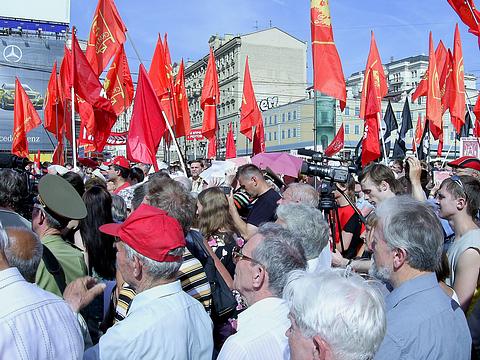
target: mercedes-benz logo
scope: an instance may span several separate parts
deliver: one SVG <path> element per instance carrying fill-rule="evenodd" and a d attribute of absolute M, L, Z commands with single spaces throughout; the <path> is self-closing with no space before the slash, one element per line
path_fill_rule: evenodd
<path fill-rule="evenodd" d="M 23 54 L 21 49 L 16 45 L 9 45 L 5 47 L 3 51 L 3 55 L 4 59 L 8 62 L 19 62 L 22 58 Z"/>

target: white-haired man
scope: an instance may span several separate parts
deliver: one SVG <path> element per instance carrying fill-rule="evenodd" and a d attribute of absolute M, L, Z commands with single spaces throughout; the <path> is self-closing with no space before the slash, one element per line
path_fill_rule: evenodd
<path fill-rule="evenodd" d="M 372 247 L 374 261 L 371 268 L 371 274 L 380 279 L 391 284 L 393 290 L 386 298 L 387 320 L 387 332 L 375 359 L 454 359 L 458 360 L 470 359 L 471 340 L 465 316 L 458 304 L 454 301 L 440 288 L 435 274 L 435 270 L 441 258 L 443 243 L 443 233 L 441 225 L 433 210 L 425 203 L 414 200 L 406 195 L 385 200 L 375 209 L 379 220 L 373 232 Z"/>
<path fill-rule="evenodd" d="M 311 185 L 303 183 L 291 183 L 284 191 L 282 194 L 282 199 L 278 200 L 278 204 L 295 203 L 299 203 L 311 206 L 312 207 L 317 208 L 319 203 L 319 193 Z"/>
<path fill-rule="evenodd" d="M 284 297 L 289 304 L 291 325 L 286 334 L 289 340 L 291 360 L 319 359 L 332 360 L 350 360 L 371 359 L 382 342 L 386 329 L 386 316 L 384 306 L 383 297 L 380 291 L 357 275 L 345 276 L 345 270 L 327 270 L 315 274 L 299 271 L 292 272 L 284 292 Z"/>

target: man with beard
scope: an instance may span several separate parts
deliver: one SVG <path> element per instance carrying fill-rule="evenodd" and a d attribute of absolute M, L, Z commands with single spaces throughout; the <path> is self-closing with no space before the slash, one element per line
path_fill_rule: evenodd
<path fill-rule="evenodd" d="M 470 359 L 471 340 L 466 320 L 461 308 L 444 293 L 438 283 L 434 272 L 441 258 L 443 242 L 443 233 L 439 220 L 429 206 L 404 195 L 385 200 L 377 208 L 378 223 L 373 234 L 372 246 L 374 262 L 370 271 L 372 275 L 390 284 L 394 290 L 386 297 L 387 323 L 387 332 L 375 359 Z"/>

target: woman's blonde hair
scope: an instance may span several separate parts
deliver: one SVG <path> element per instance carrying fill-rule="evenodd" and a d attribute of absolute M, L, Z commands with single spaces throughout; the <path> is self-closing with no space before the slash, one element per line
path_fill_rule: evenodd
<path fill-rule="evenodd" d="M 213 235 L 221 229 L 232 233 L 236 231 L 233 219 L 230 214 L 228 201 L 223 191 L 217 187 L 213 187 L 204 190 L 199 194 L 197 199 L 203 208 L 198 217 L 198 225 L 205 238 L 207 238 Z"/>

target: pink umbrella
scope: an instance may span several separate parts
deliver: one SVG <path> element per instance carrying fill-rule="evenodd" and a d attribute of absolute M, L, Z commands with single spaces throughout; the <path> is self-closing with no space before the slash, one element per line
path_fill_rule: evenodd
<path fill-rule="evenodd" d="M 275 153 L 261 153 L 256 155 L 251 158 L 252 163 L 259 167 L 261 169 L 266 169 L 268 166 L 274 173 L 286 175 L 297 178 L 303 162 L 302 159 L 284 152 L 277 152 Z"/>

